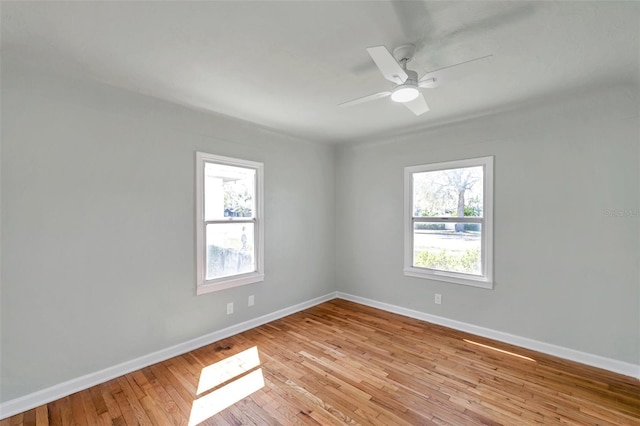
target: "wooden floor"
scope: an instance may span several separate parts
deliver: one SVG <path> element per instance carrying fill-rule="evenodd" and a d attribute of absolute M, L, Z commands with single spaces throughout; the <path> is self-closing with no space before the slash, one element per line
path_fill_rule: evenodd
<path fill-rule="evenodd" d="M 94 387 L 2 421 L 0 425 L 175 425 L 199 424 L 222 425 L 323 425 L 346 424 L 377 425 L 522 425 L 537 424 L 592 425 L 640 425 L 640 384 L 637 380 L 349 302 L 337 299 Z"/>

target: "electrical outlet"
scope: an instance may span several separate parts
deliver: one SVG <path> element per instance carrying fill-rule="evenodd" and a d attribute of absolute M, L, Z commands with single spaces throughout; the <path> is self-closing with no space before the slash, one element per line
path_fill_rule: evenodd
<path fill-rule="evenodd" d="M 434 303 L 437 304 L 442 304 L 442 295 L 437 293 L 435 294 Z"/>
<path fill-rule="evenodd" d="M 227 302 L 227 314 L 233 314 L 234 309 L 233 302 L 229 302 L 228 304 Z"/>
<path fill-rule="evenodd" d="M 250 295 L 248 298 L 248 306 L 253 306 L 255 302 L 255 300 L 254 295 Z"/>

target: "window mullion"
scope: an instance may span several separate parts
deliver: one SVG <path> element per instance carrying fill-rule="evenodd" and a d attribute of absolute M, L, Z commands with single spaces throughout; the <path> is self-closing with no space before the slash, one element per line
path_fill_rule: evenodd
<path fill-rule="evenodd" d="M 210 220 L 204 221 L 205 225 L 216 224 L 221 224 L 240 223 L 257 223 L 257 219 L 256 218 L 246 219 L 232 219 L 228 218 L 224 220 Z"/>
<path fill-rule="evenodd" d="M 453 217 L 439 217 L 419 216 L 415 216 L 411 218 L 414 223 L 427 222 L 450 223 L 484 223 L 484 217 L 473 216 Z"/>

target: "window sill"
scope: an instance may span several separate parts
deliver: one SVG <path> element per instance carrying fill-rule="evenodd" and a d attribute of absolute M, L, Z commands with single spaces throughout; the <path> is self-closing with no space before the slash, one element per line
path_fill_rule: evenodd
<path fill-rule="evenodd" d="M 198 295 L 214 292 L 226 289 L 263 281 L 264 281 L 264 273 L 253 272 L 251 273 L 221 278 L 214 280 L 207 281 L 197 286 L 196 293 Z"/>
<path fill-rule="evenodd" d="M 489 280 L 485 277 L 476 277 L 465 274 L 452 273 L 421 268 L 409 267 L 404 269 L 404 275 L 410 277 L 435 280 L 476 287 L 488 289 L 493 289 L 493 281 Z"/>

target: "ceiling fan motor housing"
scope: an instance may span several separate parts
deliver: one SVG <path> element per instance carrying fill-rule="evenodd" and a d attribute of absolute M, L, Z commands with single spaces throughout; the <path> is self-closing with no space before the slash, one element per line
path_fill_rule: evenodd
<path fill-rule="evenodd" d="M 418 81 L 417 73 L 414 71 L 405 69 L 408 76 L 404 83 L 397 85 L 393 90 L 391 95 L 391 99 L 395 102 L 405 103 L 413 100 L 419 96 Z"/>
<path fill-rule="evenodd" d="M 408 76 L 407 80 L 402 84 L 408 84 L 413 85 L 417 87 L 418 85 L 418 75 L 416 71 L 405 69 L 405 71 Z"/>

